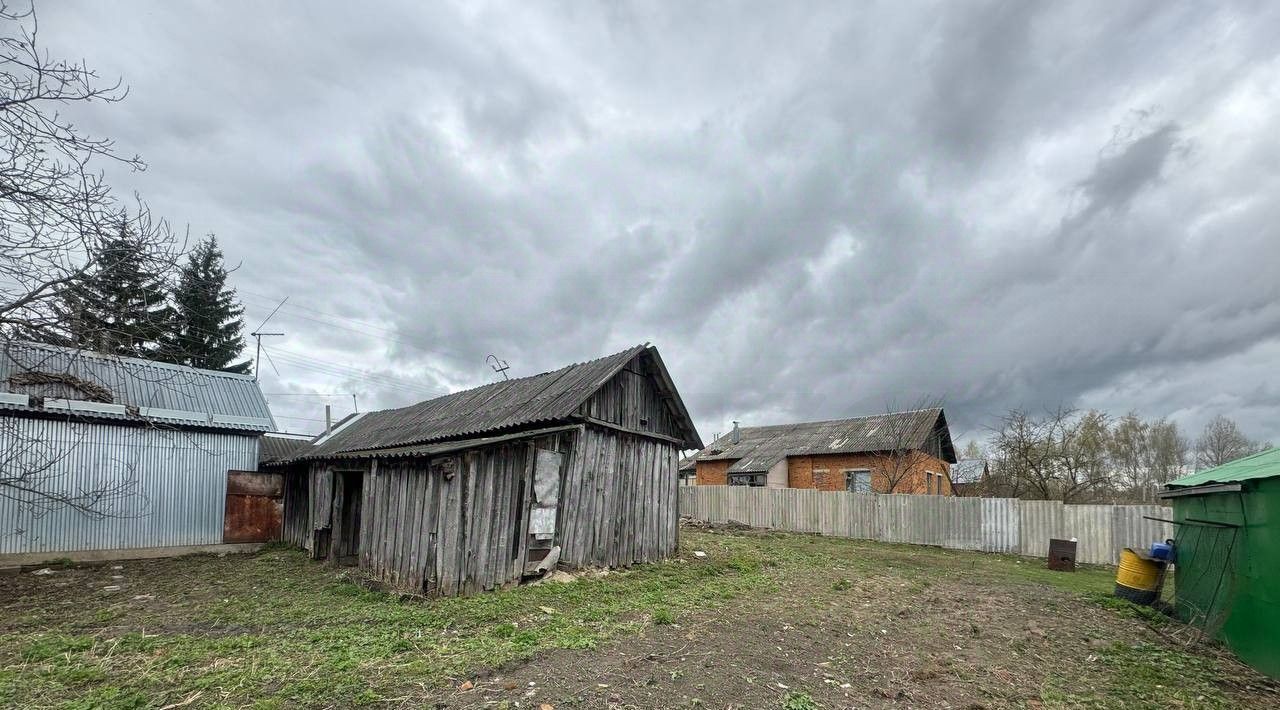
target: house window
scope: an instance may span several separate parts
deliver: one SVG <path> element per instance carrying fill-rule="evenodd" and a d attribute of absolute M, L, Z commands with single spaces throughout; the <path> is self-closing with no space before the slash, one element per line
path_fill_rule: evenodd
<path fill-rule="evenodd" d="M 939 495 L 942 493 L 941 488 L 941 475 L 931 471 L 926 472 L 927 480 L 928 494 L 933 495 Z"/>
<path fill-rule="evenodd" d="M 766 483 L 766 474 L 762 473 L 730 473 L 728 479 L 729 485 L 734 486 L 764 487 Z"/>
<path fill-rule="evenodd" d="M 867 469 L 852 469 L 844 471 L 846 482 L 846 491 L 856 493 L 873 493 L 871 485 L 871 471 Z"/>

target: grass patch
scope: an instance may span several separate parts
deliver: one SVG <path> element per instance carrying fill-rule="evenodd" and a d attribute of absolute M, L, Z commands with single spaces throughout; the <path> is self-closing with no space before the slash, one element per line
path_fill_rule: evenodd
<path fill-rule="evenodd" d="M 1216 658 L 1159 645 L 1146 643 L 1133 644 L 1116 643 L 1098 652 L 1098 662 L 1109 672 L 1103 676 L 1107 680 L 1098 687 L 1080 688 L 1078 675 L 1054 675 L 1042 696 L 1047 704 L 1060 707 L 1116 707 L 1157 710 L 1172 707 L 1205 709 L 1232 708 L 1239 707 L 1216 682 L 1221 676 L 1221 667 Z"/>
<path fill-rule="evenodd" d="M 820 706 L 808 693 L 792 691 L 785 696 L 780 706 L 781 710 L 819 710 Z"/>
<path fill-rule="evenodd" d="M 1050 614 L 1080 612 L 1073 595 L 1126 616 L 1153 622 L 1154 611 L 1112 598 L 1113 570 L 1086 566 L 1074 573 L 1049 572 L 1042 561 L 923 547 L 780 533 L 684 531 L 683 550 L 705 550 L 708 557 L 680 559 L 613 572 L 465 597 L 425 600 L 372 591 L 294 550 L 275 545 L 253 556 L 205 556 L 126 563 L 119 595 L 99 592 L 112 570 L 75 566 L 57 575 L 0 580 L 0 707 L 124 707 L 180 703 L 200 692 L 192 706 L 329 707 L 380 705 L 405 698 L 424 699 L 487 668 L 502 668 L 553 649 L 592 650 L 618 637 L 685 620 L 774 599 L 786 584 L 833 606 L 879 597 L 881 587 L 902 598 L 902 605 L 943 603 L 935 598 L 958 589 L 1021 588 Z M 1093 651 L 1085 679 L 1068 669 L 1085 661 L 1073 657 L 1046 682 L 1042 695 L 1049 705 L 1157 707 L 1143 702 L 1174 697 L 1192 707 L 1224 708 L 1222 691 L 1211 684 L 1216 660 L 1162 647 L 1120 644 Z M 777 701 L 787 710 L 819 708 L 811 695 L 795 690 Z M 910 632 L 915 615 L 891 617 L 893 633 Z M 1016 637 L 1004 648 L 1023 655 L 1036 640 Z M 982 627 L 969 624 L 973 643 L 986 643 Z M 1153 686 L 1183 683 L 1176 692 Z M 850 626 L 849 640 L 867 631 Z M 810 689 L 825 702 L 822 687 Z"/>
<path fill-rule="evenodd" d="M 748 541 L 716 536 L 697 542 L 710 555 L 707 561 L 674 560 L 562 583 L 552 582 L 465 597 L 423 600 L 370 591 L 294 550 L 272 548 L 251 557 L 197 556 L 130 566 L 151 571 L 144 581 L 154 600 L 126 604 L 120 595 L 85 604 L 83 596 L 52 601 L 32 598 L 22 612 L 23 628 L 0 627 L 0 697 L 7 705 L 109 707 L 128 707 L 140 699 L 164 706 L 203 691 L 202 699 L 244 706 L 270 694 L 284 706 L 361 705 L 399 696 L 406 688 L 438 687 L 488 667 L 499 667 L 554 648 L 589 650 L 610 639 L 650 625 L 675 622 L 673 610 L 706 608 L 771 585 L 767 572 L 775 563 Z M 126 583 L 140 584 L 139 571 L 125 571 Z M 94 570 L 81 567 L 67 574 L 94 575 Z"/>

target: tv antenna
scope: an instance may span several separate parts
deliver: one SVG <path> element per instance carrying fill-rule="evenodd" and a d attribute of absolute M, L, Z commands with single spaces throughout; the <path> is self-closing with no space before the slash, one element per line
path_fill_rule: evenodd
<path fill-rule="evenodd" d="M 504 380 L 508 380 L 510 379 L 506 372 L 511 368 L 506 361 L 499 358 L 493 354 L 489 354 L 486 359 L 486 363 L 490 363 L 491 368 L 497 373 L 501 374 Z"/>
<path fill-rule="evenodd" d="M 256 339 L 256 351 L 254 363 L 254 379 L 257 380 L 260 366 L 260 360 L 263 353 L 262 342 L 262 337 L 267 336 L 285 336 L 284 332 L 265 332 L 261 330 L 266 324 L 280 309 L 288 300 L 287 295 L 271 312 L 250 335 Z M 278 371 L 268 353 L 267 358 L 273 369 L 279 375 Z"/>

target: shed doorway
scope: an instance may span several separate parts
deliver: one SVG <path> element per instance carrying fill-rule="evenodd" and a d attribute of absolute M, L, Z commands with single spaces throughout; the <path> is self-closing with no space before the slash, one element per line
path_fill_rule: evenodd
<path fill-rule="evenodd" d="M 340 565 L 354 565 L 358 563 L 360 547 L 361 507 L 363 496 L 363 471 L 336 471 L 334 481 L 334 514 L 332 540 L 332 561 Z"/>
<path fill-rule="evenodd" d="M 539 575 L 555 568 L 561 553 L 556 538 L 561 483 L 563 455 L 553 450 L 535 449 L 532 486 L 533 498 L 529 501 L 521 501 L 520 505 L 529 505 L 528 525 L 525 536 L 524 575 Z M 521 497 L 528 494 L 522 489 Z"/>

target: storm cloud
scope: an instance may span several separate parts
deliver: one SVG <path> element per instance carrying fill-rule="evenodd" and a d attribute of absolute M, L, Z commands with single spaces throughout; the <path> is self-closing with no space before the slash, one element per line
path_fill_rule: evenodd
<path fill-rule="evenodd" d="M 1280 9 L 1273 3 L 642 4 L 583 4 L 257 3 L 110 5 L 67 2 L 41 4 L 41 32 L 53 54 L 80 58 L 132 87 L 126 103 L 78 110 L 78 123 L 148 160 L 146 173 L 107 175 L 195 235 L 219 235 L 254 327 L 284 298 L 261 370 L 275 411 L 292 431 L 315 431 L 325 399 L 287 394 L 356 393 L 361 409 L 396 405 L 495 379 L 484 358 L 494 352 L 522 376 L 650 341 L 659 346 L 705 438 L 736 419 L 750 424 L 870 413 L 930 395 L 944 397 L 957 436 L 976 436 L 1005 408 L 1077 405 L 1171 417 L 1192 431 L 1219 412 L 1236 418 L 1251 437 L 1280 439 L 1280 278 Z M 350 397 L 333 397 L 336 414 L 351 410 Z"/>

